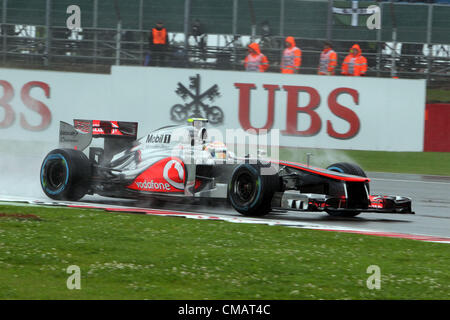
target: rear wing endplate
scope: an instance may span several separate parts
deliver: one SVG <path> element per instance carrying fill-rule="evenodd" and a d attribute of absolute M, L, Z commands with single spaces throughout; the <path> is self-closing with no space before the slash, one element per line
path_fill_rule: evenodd
<path fill-rule="evenodd" d="M 116 140 L 117 143 L 121 140 L 132 141 L 136 140 L 137 136 L 138 122 L 109 121 L 99 120 L 86 120 L 74 119 L 74 125 L 61 121 L 60 120 L 59 143 L 60 148 L 67 148 L 76 149 L 81 151 L 87 148 L 91 143 L 93 138 L 105 138 L 105 144 L 112 140 Z"/>

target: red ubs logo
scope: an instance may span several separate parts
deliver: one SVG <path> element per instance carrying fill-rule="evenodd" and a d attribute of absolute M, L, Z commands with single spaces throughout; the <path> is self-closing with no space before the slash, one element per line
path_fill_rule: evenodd
<path fill-rule="evenodd" d="M 316 89 L 306 86 L 297 86 L 285 85 L 281 87 L 287 94 L 286 129 L 281 131 L 282 135 L 311 136 L 317 135 L 320 131 L 322 126 L 322 121 L 319 115 L 315 110 L 320 106 L 320 94 Z M 333 114 L 349 123 L 351 127 L 345 132 L 337 132 L 334 128 L 331 120 L 326 120 L 326 131 L 329 136 L 338 139 L 350 139 L 356 136 L 360 129 L 360 121 L 356 113 L 349 108 L 338 103 L 337 98 L 343 94 L 349 94 L 357 106 L 359 102 L 359 92 L 351 88 L 341 87 L 333 90 L 328 96 L 327 102 L 330 110 Z M 281 89 L 279 85 L 264 84 L 263 87 L 268 93 L 268 114 L 266 122 L 264 126 L 260 128 L 254 128 L 250 122 L 250 106 L 251 90 L 256 89 L 256 85 L 252 83 L 234 83 L 235 87 L 239 90 L 239 120 L 241 125 L 244 130 L 252 129 L 258 132 L 263 129 L 268 131 L 273 128 L 275 108 L 275 92 Z M 310 127 L 304 130 L 298 130 L 298 113 L 304 113 L 310 117 Z M 299 92 L 304 92 L 308 94 L 310 98 L 309 103 L 305 106 L 299 106 Z"/>
<path fill-rule="evenodd" d="M 28 122 L 24 114 L 20 111 L 20 126 L 25 129 L 31 131 L 42 131 L 49 127 L 52 117 L 49 108 L 42 102 L 31 97 L 29 92 L 34 88 L 41 88 L 45 92 L 45 97 L 50 98 L 50 88 L 48 84 L 40 81 L 30 81 L 23 86 L 20 92 L 22 102 L 27 108 L 37 113 L 41 116 L 41 122 L 37 125 L 33 125 Z M 13 109 L 10 103 L 14 96 L 14 88 L 8 81 L 0 80 L 0 85 L 3 89 L 3 94 L 0 98 L 0 109 L 3 109 L 4 114 L 3 119 L 0 119 L 0 129 L 8 128 L 14 124 L 16 118 L 16 114 Z"/>

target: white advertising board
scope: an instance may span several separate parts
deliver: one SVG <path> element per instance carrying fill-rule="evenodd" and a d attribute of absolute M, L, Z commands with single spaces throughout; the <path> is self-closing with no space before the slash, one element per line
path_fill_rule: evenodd
<path fill-rule="evenodd" d="M 114 66 L 110 75 L 9 69 L 1 69 L 0 84 L 0 140 L 18 140 L 52 142 L 58 142 L 59 120 L 70 122 L 75 118 L 88 119 L 134 121 L 139 122 L 139 135 L 162 126 L 180 123 L 193 116 L 209 118 L 211 127 L 219 129 L 280 129 L 280 146 L 341 149 L 401 151 L 423 151 L 425 94 L 425 80 L 303 75 L 290 75 L 270 73 L 252 73 L 240 71 L 219 71 L 188 69 Z"/>

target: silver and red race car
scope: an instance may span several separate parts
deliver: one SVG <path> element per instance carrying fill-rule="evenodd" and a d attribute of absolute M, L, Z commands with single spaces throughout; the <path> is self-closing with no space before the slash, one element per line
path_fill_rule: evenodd
<path fill-rule="evenodd" d="M 369 184 L 370 180 L 359 166 L 349 163 L 335 163 L 324 169 L 298 163 L 249 156 L 237 157 L 223 142 L 209 141 L 206 119 L 189 119 L 186 125 L 167 126 L 153 131 L 137 140 L 138 123 L 132 122 L 89 120 L 74 120 L 74 125 L 60 122 L 59 148 L 48 153 L 41 166 L 40 181 L 44 193 L 52 199 L 77 201 L 87 194 L 118 198 L 151 199 L 185 202 L 200 200 L 226 199 L 236 211 L 247 216 L 261 216 L 273 211 L 323 211 L 333 216 L 350 217 L 367 212 L 411 214 L 411 198 L 387 195 L 370 195 Z"/>

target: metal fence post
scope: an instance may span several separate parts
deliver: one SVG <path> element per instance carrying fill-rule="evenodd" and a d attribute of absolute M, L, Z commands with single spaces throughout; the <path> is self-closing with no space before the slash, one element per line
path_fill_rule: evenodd
<path fill-rule="evenodd" d="M 328 3 L 327 22 L 327 33 L 326 35 L 327 41 L 331 41 L 332 36 L 332 32 L 333 14 L 333 10 L 334 2 L 333 0 L 329 0 Z"/>
<path fill-rule="evenodd" d="M 115 65 L 120 65 L 121 49 L 121 42 L 122 24 L 121 15 L 118 0 L 115 0 L 114 3 L 115 10 L 118 23 L 117 22 L 116 42 L 116 54 Z"/>
<path fill-rule="evenodd" d="M 381 51 L 382 44 L 381 46 L 383 24 L 382 17 L 382 13 L 384 9 L 384 3 L 381 3 L 380 6 L 380 27 L 381 28 L 377 29 L 377 48 L 376 63 L 377 77 L 380 77 L 381 73 L 381 62 L 382 50 Z"/>
<path fill-rule="evenodd" d="M 280 3 L 280 36 L 284 36 L 284 25 L 285 7 L 285 0 L 281 0 Z"/>
<path fill-rule="evenodd" d="M 232 26 L 232 30 L 233 36 L 237 34 L 237 28 L 238 10 L 238 0 L 233 0 L 233 9 Z"/>
<path fill-rule="evenodd" d="M 392 33 L 393 48 L 392 49 L 392 60 L 391 73 L 391 77 L 393 78 L 397 76 L 396 64 L 397 54 L 397 28 L 393 28 Z"/>
<path fill-rule="evenodd" d="M 50 64 L 50 60 L 51 40 L 52 35 L 51 28 L 51 0 L 46 0 L 46 11 L 45 15 L 46 31 L 45 52 L 44 53 L 44 66 L 49 66 Z"/>
<path fill-rule="evenodd" d="M 253 1 L 252 0 L 248 0 L 249 12 L 250 12 L 251 24 L 251 38 L 250 42 L 252 42 L 255 40 L 256 34 L 256 18 L 253 5 Z"/>
<path fill-rule="evenodd" d="M 395 13 L 395 8 L 393 3 L 392 0 L 391 0 L 390 5 L 391 16 L 392 24 L 392 37 L 393 45 L 392 60 L 391 73 L 391 77 L 393 78 L 397 76 L 396 64 L 397 52 L 397 27 Z"/>
<path fill-rule="evenodd" d="M 96 70 L 97 61 L 98 37 L 98 29 L 97 31 L 98 23 L 98 0 L 94 0 L 93 5 L 93 20 L 94 36 L 93 41 L 94 39 L 93 46 L 93 54 L 94 70 Z"/>
<path fill-rule="evenodd" d="M 123 21 L 119 20 L 117 25 L 116 44 L 116 56 L 115 65 L 120 65 L 121 47 L 121 40 L 122 26 L 122 22 Z"/>
<path fill-rule="evenodd" d="M 431 69 L 432 49 L 432 44 L 431 46 L 432 38 L 432 27 L 433 13 L 433 9 L 434 5 L 429 3 L 428 7 L 427 28 L 427 45 L 428 49 L 427 64 L 427 76 L 426 74 L 427 84 L 430 79 Z"/>
<path fill-rule="evenodd" d="M 184 44 L 185 50 L 188 50 L 189 42 L 189 31 L 190 17 L 191 1 L 189 0 L 185 0 L 184 22 L 184 37 L 185 35 Z"/>
<path fill-rule="evenodd" d="M 233 0 L 233 11 L 232 24 L 233 44 L 233 69 L 236 69 L 237 60 L 236 45 L 236 38 L 235 38 L 238 32 L 237 31 L 238 8 L 238 1 L 240 0 Z"/>
<path fill-rule="evenodd" d="M 143 59 L 143 43 L 144 39 L 143 26 L 143 0 L 140 0 L 139 3 L 139 23 L 138 21 L 139 26 L 140 27 L 138 27 L 140 31 L 139 30 L 140 36 L 139 55 L 141 63 L 142 63 Z"/>
<path fill-rule="evenodd" d="M 7 49 L 7 30 L 6 26 L 7 20 L 7 0 L 3 0 L 2 11 L 2 43 L 3 63 L 4 65 L 6 61 Z"/>

